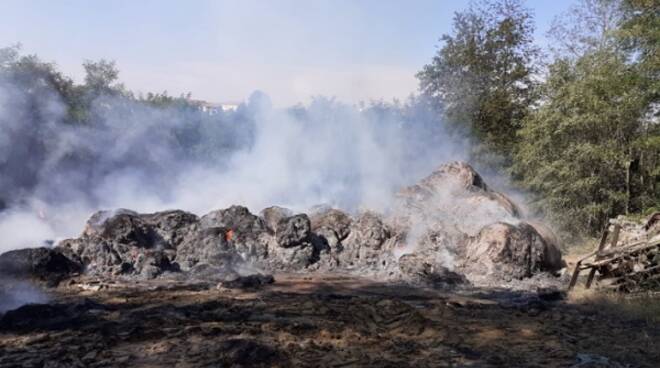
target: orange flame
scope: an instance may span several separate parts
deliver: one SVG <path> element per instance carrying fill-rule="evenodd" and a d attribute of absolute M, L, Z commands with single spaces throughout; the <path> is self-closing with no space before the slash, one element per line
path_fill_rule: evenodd
<path fill-rule="evenodd" d="M 233 239 L 234 235 L 234 231 L 231 229 L 230 229 L 226 231 L 225 235 L 226 241 L 231 241 Z"/>

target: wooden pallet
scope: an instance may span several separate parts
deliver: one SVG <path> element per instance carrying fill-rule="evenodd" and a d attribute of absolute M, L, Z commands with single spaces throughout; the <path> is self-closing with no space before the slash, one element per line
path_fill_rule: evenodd
<path fill-rule="evenodd" d="M 660 289 L 660 238 L 657 237 L 649 240 L 643 240 L 622 244 L 617 244 L 621 228 L 619 224 L 615 224 L 612 232 L 610 247 L 605 247 L 610 233 L 608 229 L 604 231 L 598 246 L 596 250 L 580 259 L 576 265 L 569 286 L 569 290 L 575 286 L 582 271 L 589 270 L 585 286 L 588 290 L 596 279 L 600 287 L 617 291 L 628 291 Z"/>

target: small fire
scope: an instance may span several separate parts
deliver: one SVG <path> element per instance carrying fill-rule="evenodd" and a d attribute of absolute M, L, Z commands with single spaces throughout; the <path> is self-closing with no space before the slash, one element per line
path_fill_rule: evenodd
<path fill-rule="evenodd" d="M 230 229 L 226 231 L 225 235 L 226 241 L 231 241 L 233 239 L 234 235 L 234 231 L 231 229 Z"/>

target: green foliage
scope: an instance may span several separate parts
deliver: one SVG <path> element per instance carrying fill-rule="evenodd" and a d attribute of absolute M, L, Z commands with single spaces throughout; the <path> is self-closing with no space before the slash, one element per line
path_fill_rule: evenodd
<path fill-rule="evenodd" d="M 37 102 L 45 94 L 50 94 L 54 93 L 61 98 L 61 100 L 69 105 L 70 120 L 75 120 L 74 116 L 80 103 L 79 89 L 74 84 L 72 80 L 58 71 L 55 64 L 41 61 L 36 55 L 29 55 L 21 56 L 20 51 L 20 46 L 14 46 L 0 49 L 0 78 L 3 82 L 8 83 L 26 92 L 26 96 L 35 100 L 35 108 L 38 104 Z"/>
<path fill-rule="evenodd" d="M 534 28 L 531 15 L 518 0 L 486 1 L 454 16 L 454 34 L 442 36 L 443 45 L 431 62 L 418 73 L 421 91 L 435 101 L 438 108 L 443 112 L 445 120 L 456 128 L 473 135 L 488 148 L 506 156 L 512 153 L 515 133 L 520 127 L 534 96 L 535 84 L 532 77 L 535 70 L 534 63 L 539 51 L 532 42 Z"/>
<path fill-rule="evenodd" d="M 657 7 L 652 5 L 655 1 L 635 0 L 582 0 L 572 10 L 553 25 L 558 58 L 550 65 L 546 79 L 540 89 L 539 106 L 525 119 L 523 128 L 519 133 L 520 143 L 517 148 L 513 173 L 520 183 L 537 194 L 537 206 L 573 233 L 594 233 L 602 229 L 610 218 L 620 214 L 645 213 L 660 204 L 660 128 L 657 118 L 657 64 L 653 65 L 653 57 L 657 55 L 658 34 L 659 30 Z"/>
<path fill-rule="evenodd" d="M 558 58 L 578 58 L 585 54 L 606 48 L 617 48 L 616 39 L 612 37 L 616 30 L 618 25 L 622 18 L 620 0 L 578 0 L 565 14 L 554 19 L 548 34 L 555 42 L 550 45 L 550 49 Z"/>
<path fill-rule="evenodd" d="M 652 152 L 659 138 L 643 122 L 649 103 L 645 90 L 646 86 L 634 65 L 626 63 L 626 55 L 616 50 L 604 49 L 584 55 L 576 61 L 558 60 L 550 68 L 548 77 L 541 90 L 541 106 L 527 118 L 519 136 L 521 141 L 515 160 L 515 174 L 528 188 L 540 194 L 539 207 L 553 215 L 557 221 L 573 232 L 598 232 L 609 218 L 630 211 L 641 211 L 658 197 L 655 188 L 658 179 L 656 154 Z"/>
<path fill-rule="evenodd" d="M 112 85 L 118 80 L 119 72 L 114 61 L 108 61 L 103 59 L 96 62 L 90 61 L 86 61 L 82 64 L 85 70 L 85 87 L 88 92 L 96 96 L 104 94 L 116 94 L 121 88 L 121 86 Z"/>
<path fill-rule="evenodd" d="M 189 94 L 178 97 L 169 96 L 166 90 L 161 93 L 156 93 L 148 92 L 146 97 L 141 97 L 140 101 L 155 107 L 167 107 L 180 106 L 178 107 L 192 106 L 191 95 Z"/>
<path fill-rule="evenodd" d="M 622 0 L 623 21 L 618 32 L 619 39 L 627 49 L 630 54 L 637 61 L 640 68 L 640 73 L 651 82 L 647 91 L 654 103 L 659 103 L 660 93 L 660 3 L 656 0 Z"/>

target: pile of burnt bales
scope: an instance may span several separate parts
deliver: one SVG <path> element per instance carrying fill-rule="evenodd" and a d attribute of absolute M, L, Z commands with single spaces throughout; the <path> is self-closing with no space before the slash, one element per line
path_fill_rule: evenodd
<path fill-rule="evenodd" d="M 90 217 L 80 237 L 62 241 L 56 247 L 19 250 L 0 255 L 0 272 L 23 278 L 29 277 L 55 284 L 65 278 L 82 272 L 92 275 L 149 279 L 171 274 L 222 275 L 224 281 L 251 274 L 283 272 L 341 272 L 430 285 L 454 285 L 472 282 L 478 284 L 487 279 L 498 280 L 525 279 L 540 273 L 554 273 L 563 267 L 560 253 L 548 230 L 536 224 L 525 222 L 517 205 L 504 195 L 489 188 L 479 174 L 466 163 L 456 162 L 442 166 L 417 184 L 400 191 L 392 210 L 385 214 L 370 212 L 350 214 L 334 208 L 318 207 L 308 213 L 295 213 L 286 208 L 270 207 L 255 215 L 243 206 L 234 206 L 201 216 L 178 210 L 141 214 L 128 210 L 100 211 Z"/>

